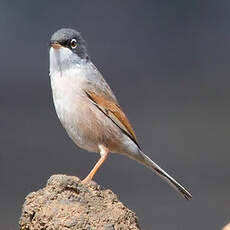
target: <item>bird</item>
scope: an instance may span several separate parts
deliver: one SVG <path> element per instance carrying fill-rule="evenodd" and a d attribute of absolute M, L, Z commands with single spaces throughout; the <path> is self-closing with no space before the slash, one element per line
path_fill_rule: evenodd
<path fill-rule="evenodd" d="M 181 185 L 147 156 L 143 153 L 133 129 L 127 117 L 120 106 L 112 90 L 102 75 L 93 63 L 87 51 L 86 43 L 79 31 L 69 28 L 62 28 L 53 33 L 50 40 L 49 61 L 49 72 L 54 106 L 59 120 L 69 136 L 78 147 L 90 152 L 95 152 L 100 154 L 100 158 L 92 169 L 81 183 L 87 183 L 92 180 L 95 174 L 107 158 L 110 153 L 115 153 L 122 154 L 134 160 L 148 168 L 165 180 L 187 200 L 191 199 L 192 195 Z"/>

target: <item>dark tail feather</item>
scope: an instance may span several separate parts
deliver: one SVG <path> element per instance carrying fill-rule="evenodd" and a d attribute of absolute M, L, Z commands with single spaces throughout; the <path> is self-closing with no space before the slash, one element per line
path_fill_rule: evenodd
<path fill-rule="evenodd" d="M 133 159 L 142 164 L 150 169 L 158 175 L 167 182 L 185 198 L 185 199 L 190 200 L 192 197 L 192 195 L 181 185 L 168 174 L 155 163 L 147 156 L 142 152 L 139 149 L 139 154 L 134 154 L 128 156 Z"/>

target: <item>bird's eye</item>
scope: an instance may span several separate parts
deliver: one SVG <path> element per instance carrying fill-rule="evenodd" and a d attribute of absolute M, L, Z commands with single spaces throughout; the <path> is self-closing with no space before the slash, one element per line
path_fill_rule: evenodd
<path fill-rule="evenodd" d="M 71 48 L 74 49 L 77 47 L 77 43 L 76 39 L 72 39 L 70 43 Z"/>

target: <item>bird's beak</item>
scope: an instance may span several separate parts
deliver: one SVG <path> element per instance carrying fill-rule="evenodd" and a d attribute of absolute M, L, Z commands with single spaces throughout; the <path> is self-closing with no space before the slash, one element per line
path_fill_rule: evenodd
<path fill-rule="evenodd" d="M 56 42 L 51 42 L 50 46 L 51 44 L 51 48 L 52 46 L 54 49 L 58 49 L 64 46 L 61 45 L 61 44 L 55 41 Z"/>

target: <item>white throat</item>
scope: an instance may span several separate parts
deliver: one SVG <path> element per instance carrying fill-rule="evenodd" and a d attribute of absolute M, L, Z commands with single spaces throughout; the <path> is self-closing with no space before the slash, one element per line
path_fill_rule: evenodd
<path fill-rule="evenodd" d="M 60 77 L 67 76 L 72 72 L 80 71 L 81 70 L 84 65 L 85 67 L 86 62 L 87 61 L 83 60 L 67 48 L 63 47 L 58 49 L 55 49 L 51 47 L 50 50 L 50 76 L 53 77 Z"/>

